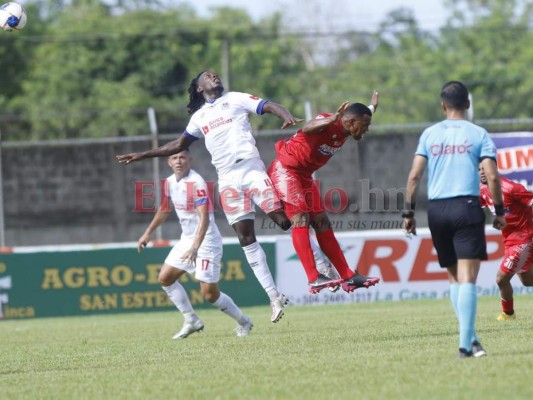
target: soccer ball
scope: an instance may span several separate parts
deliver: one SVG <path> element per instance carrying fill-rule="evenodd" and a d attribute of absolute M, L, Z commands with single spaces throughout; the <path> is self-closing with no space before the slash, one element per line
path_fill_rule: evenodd
<path fill-rule="evenodd" d="M 23 29 L 26 24 L 27 20 L 27 15 L 25 10 L 23 6 L 17 3 L 13 2 L 9 2 L 0 6 L 0 26 L 3 30 L 7 31 L 18 30 Z"/>

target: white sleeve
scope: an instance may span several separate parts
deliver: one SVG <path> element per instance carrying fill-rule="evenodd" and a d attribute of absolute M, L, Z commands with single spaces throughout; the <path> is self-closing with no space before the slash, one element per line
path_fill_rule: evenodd
<path fill-rule="evenodd" d="M 193 113 L 193 115 L 190 119 L 188 124 L 183 134 L 187 134 L 198 139 L 203 137 L 203 133 L 201 128 L 196 121 L 195 115 Z"/>
<path fill-rule="evenodd" d="M 262 108 L 262 106 L 266 101 L 261 98 L 254 95 L 248 93 L 236 92 L 231 92 L 231 99 L 232 103 L 237 105 L 237 106 L 250 113 L 259 114 Z"/>

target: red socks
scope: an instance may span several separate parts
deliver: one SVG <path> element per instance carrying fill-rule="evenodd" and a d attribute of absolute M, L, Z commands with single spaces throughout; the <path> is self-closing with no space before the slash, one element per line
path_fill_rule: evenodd
<path fill-rule="evenodd" d="M 308 282 L 314 282 L 318 277 L 318 273 L 315 262 L 310 242 L 309 233 L 309 227 L 293 227 L 291 232 L 292 236 L 293 245 L 297 254 L 298 255 L 306 273 L 307 274 Z"/>
<path fill-rule="evenodd" d="M 511 299 L 507 301 L 503 299 L 501 299 L 501 303 L 503 312 L 509 315 L 512 315 L 514 312 L 514 304 L 513 299 Z"/>
<path fill-rule="evenodd" d="M 354 276 L 354 272 L 349 267 L 345 257 L 334 235 L 333 230 L 329 229 L 316 235 L 320 248 L 333 264 L 337 270 L 342 279 L 349 279 Z M 309 233 L 309 227 L 292 227 L 292 237 L 293 245 L 301 261 L 308 278 L 308 282 L 313 282 L 318 278 L 318 274 L 310 242 Z"/>
<path fill-rule="evenodd" d="M 332 228 L 325 231 L 316 234 L 317 240 L 321 249 L 333 264 L 338 272 L 342 279 L 349 279 L 354 276 L 354 272 L 350 270 L 345 257 L 342 251 L 338 242 L 335 237 Z"/>

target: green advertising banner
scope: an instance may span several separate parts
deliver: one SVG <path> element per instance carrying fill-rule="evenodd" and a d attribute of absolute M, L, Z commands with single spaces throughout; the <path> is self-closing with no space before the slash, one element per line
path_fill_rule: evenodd
<path fill-rule="evenodd" d="M 91 250 L 0 254 L 0 319 L 7 319 L 99 314 L 125 312 L 137 312 L 176 309 L 158 283 L 158 272 L 171 247 L 150 247 L 139 254 L 135 248 L 113 248 L 97 250 Z M 268 299 L 248 264 L 241 247 L 237 244 L 225 244 L 221 272 L 220 289 L 230 295 L 239 306 L 248 306 L 268 304 Z M 180 281 L 186 289 L 195 308 L 212 307 L 201 296 L 198 282 L 186 273 Z M 275 273 L 275 243 L 262 243 L 274 276 Z"/>

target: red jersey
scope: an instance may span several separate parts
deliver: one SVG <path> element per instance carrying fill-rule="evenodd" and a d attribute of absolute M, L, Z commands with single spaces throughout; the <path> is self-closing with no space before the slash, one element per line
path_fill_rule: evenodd
<path fill-rule="evenodd" d="M 501 182 L 504 204 L 505 218 L 507 225 L 502 231 L 503 238 L 505 245 L 517 245 L 533 241 L 533 193 L 526 190 L 524 186 L 502 177 Z M 490 208 L 494 214 L 493 201 L 487 185 L 481 183 L 480 190 L 480 202 L 481 206 Z"/>
<path fill-rule="evenodd" d="M 310 175 L 317 170 L 326 164 L 329 160 L 344 144 L 348 137 L 343 130 L 341 120 L 329 125 L 322 132 L 311 134 L 306 134 L 302 130 L 298 130 L 296 134 L 289 138 L 284 140 L 278 141 L 275 145 L 277 153 L 277 158 L 284 166 L 301 173 Z M 332 114 L 323 113 L 316 116 L 315 119 L 321 119 L 331 116 Z"/>

